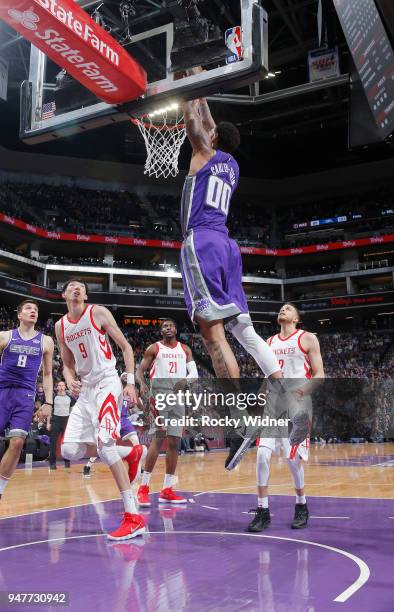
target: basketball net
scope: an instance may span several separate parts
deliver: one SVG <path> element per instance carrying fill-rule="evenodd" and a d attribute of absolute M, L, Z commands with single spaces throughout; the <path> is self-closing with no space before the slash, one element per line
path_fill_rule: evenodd
<path fill-rule="evenodd" d="M 147 115 L 140 118 L 136 118 L 131 120 L 133 124 L 138 126 L 145 143 L 147 154 L 145 165 L 144 174 L 158 178 L 176 177 L 179 171 L 178 166 L 178 161 L 181 147 L 186 137 L 186 127 L 183 121 L 183 115 L 177 111 L 175 117 L 173 109 L 155 111 L 152 115 Z"/>

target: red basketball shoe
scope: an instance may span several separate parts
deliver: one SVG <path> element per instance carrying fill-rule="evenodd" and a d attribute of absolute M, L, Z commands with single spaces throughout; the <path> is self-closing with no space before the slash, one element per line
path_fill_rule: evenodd
<path fill-rule="evenodd" d="M 141 472 L 141 465 L 146 456 L 147 452 L 147 446 L 137 445 L 133 447 L 130 453 L 125 459 L 128 464 L 128 472 L 131 486 L 139 476 Z"/>
<path fill-rule="evenodd" d="M 139 506 L 144 507 L 150 507 L 151 504 L 149 498 L 149 486 L 145 485 L 141 485 L 138 490 L 137 494 L 137 498 Z"/>
<path fill-rule="evenodd" d="M 113 540 L 121 541 L 130 539 L 143 534 L 146 532 L 144 520 L 142 516 L 137 514 L 132 514 L 125 512 L 121 524 L 118 529 L 107 535 L 108 539 Z"/>
<path fill-rule="evenodd" d="M 173 491 L 172 487 L 167 487 L 169 488 L 163 489 L 160 493 L 159 499 L 158 501 L 162 503 L 180 504 L 184 504 L 188 502 L 187 501 L 186 499 L 178 495 Z"/>

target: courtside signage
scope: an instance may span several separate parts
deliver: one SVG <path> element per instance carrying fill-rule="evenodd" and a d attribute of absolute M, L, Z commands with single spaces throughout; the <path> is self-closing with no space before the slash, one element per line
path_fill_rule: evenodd
<path fill-rule="evenodd" d="M 102 28 L 77 4 L 70 0 L 8 0 L 0 6 L 0 18 L 16 30 L 99 98 L 110 104 L 118 104 L 133 100 L 145 93 L 147 85 L 146 73 L 142 67 L 125 51 L 121 45 Z"/>

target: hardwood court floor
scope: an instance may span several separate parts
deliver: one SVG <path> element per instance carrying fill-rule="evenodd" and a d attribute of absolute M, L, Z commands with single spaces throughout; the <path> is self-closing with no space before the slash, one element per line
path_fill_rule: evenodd
<path fill-rule="evenodd" d="M 305 466 L 306 494 L 310 496 L 394 499 L 394 443 L 379 444 L 311 446 L 310 461 Z M 29 513 L 118 499 L 118 493 L 108 469 L 99 462 L 93 466 L 91 479 L 82 479 L 82 464 L 74 464 L 68 471 L 64 468 L 62 462 L 58 462 L 58 470 L 49 473 L 48 463 L 30 470 L 17 469 L 0 503 L 0 517 L 12 517 Z M 256 450 L 252 449 L 246 456 L 236 470 L 229 472 L 224 469 L 225 452 L 213 452 L 202 454 L 187 454 L 179 457 L 178 470 L 179 483 L 176 488 L 181 491 L 243 493 L 253 494 L 255 490 L 255 464 Z M 292 495 L 293 490 L 285 459 L 273 455 L 271 477 L 271 495 Z M 164 471 L 164 458 L 160 456 L 152 479 L 151 490 L 156 493 L 161 488 Z"/>

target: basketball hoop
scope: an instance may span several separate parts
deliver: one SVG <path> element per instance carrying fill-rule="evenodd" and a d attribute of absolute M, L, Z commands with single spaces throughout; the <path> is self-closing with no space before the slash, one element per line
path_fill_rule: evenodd
<path fill-rule="evenodd" d="M 176 177 L 178 173 L 178 160 L 181 147 L 186 137 L 186 127 L 183 121 L 183 114 L 177 110 L 177 106 L 173 106 L 165 109 L 160 109 L 154 113 L 138 118 L 131 119 L 132 123 L 138 127 L 145 143 L 147 154 L 147 158 L 145 164 L 144 174 L 158 178 L 167 178 L 170 176 Z"/>

